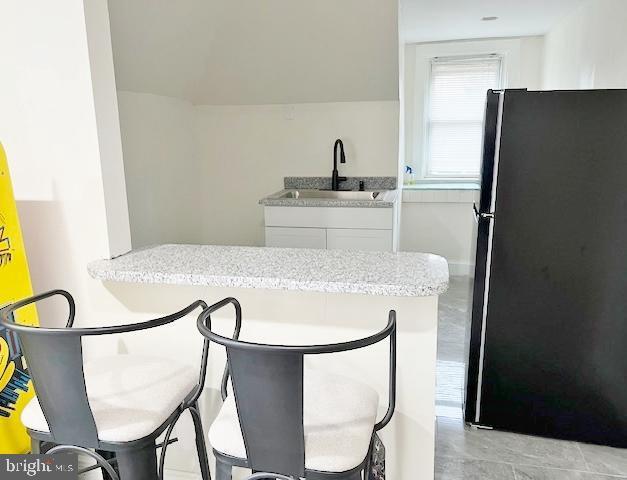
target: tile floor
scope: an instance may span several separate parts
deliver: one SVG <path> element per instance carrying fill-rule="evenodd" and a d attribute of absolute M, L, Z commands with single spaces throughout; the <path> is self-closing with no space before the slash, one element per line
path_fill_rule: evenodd
<path fill-rule="evenodd" d="M 465 327 L 469 317 L 471 286 L 470 279 L 463 277 L 452 277 L 449 291 L 441 298 L 440 309 L 438 348 L 437 403 L 436 480 L 596 480 L 627 479 L 627 450 L 521 435 L 505 432 L 474 429 L 464 426 L 461 410 L 465 369 Z"/>

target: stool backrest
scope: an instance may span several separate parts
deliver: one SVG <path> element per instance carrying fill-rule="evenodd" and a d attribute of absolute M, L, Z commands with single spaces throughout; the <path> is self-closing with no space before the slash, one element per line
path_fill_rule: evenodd
<path fill-rule="evenodd" d="M 75 314 L 75 302 L 68 292 L 58 291 L 35 297 L 30 301 L 26 301 L 11 305 L 2 310 L 2 323 L 4 327 L 17 332 L 32 380 L 38 395 L 38 400 L 54 440 L 61 444 L 76 443 L 95 448 L 98 444 L 98 437 L 95 423 L 87 397 L 83 366 L 83 360 L 81 335 L 71 330 Z M 65 297 L 69 306 L 69 314 L 66 329 L 50 329 L 19 325 L 13 321 L 13 313 L 24 306 L 57 295 Z"/>
<path fill-rule="evenodd" d="M 83 366 L 82 342 L 80 336 L 60 336 L 23 332 L 19 335 L 32 380 L 38 396 L 38 400 L 54 439 L 60 444 L 75 443 L 94 448 L 98 445 L 97 429 L 87 397 Z"/>
<path fill-rule="evenodd" d="M 61 290 L 55 290 L 14 303 L 0 310 L 0 324 L 10 330 L 15 331 L 18 335 L 40 406 L 55 443 L 78 445 L 88 448 L 95 448 L 99 446 L 97 429 L 88 398 L 83 367 L 82 336 L 122 333 L 150 328 L 169 323 L 188 314 L 198 306 L 207 307 L 204 302 L 198 301 L 177 313 L 163 318 L 135 324 L 94 328 L 72 328 L 75 315 L 75 303 L 73 298 L 68 292 Z M 61 296 L 66 299 L 69 307 L 69 315 L 65 328 L 47 328 L 17 324 L 14 313 L 24 307 L 54 296 Z M 208 353 L 208 340 L 203 351 L 203 358 L 205 367 Z"/>
<path fill-rule="evenodd" d="M 305 449 L 303 419 L 303 405 L 304 397 L 303 368 L 305 355 L 344 352 L 370 346 L 390 337 L 390 403 L 384 419 L 375 427 L 379 429 L 388 423 L 393 413 L 395 401 L 396 315 L 394 311 L 389 311 L 389 320 L 385 329 L 370 337 L 338 344 L 299 346 L 257 344 L 223 337 L 211 331 L 211 313 L 229 304 L 235 306 L 237 331 L 241 325 L 241 308 L 236 299 L 228 298 L 208 308 L 199 316 L 198 327 L 203 335 L 213 341 L 226 347 L 229 371 L 231 375 L 234 395 L 249 466 L 254 471 L 267 471 L 299 478 L 305 476 Z"/>
<path fill-rule="evenodd" d="M 303 477 L 305 460 L 303 416 L 303 354 L 275 352 L 271 350 L 260 351 L 227 346 L 227 355 L 237 409 L 249 463 L 254 471 L 273 471 Z"/>

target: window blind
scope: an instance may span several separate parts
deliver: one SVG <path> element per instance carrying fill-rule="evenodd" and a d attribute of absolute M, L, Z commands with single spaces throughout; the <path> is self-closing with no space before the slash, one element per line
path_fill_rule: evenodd
<path fill-rule="evenodd" d="M 476 178 L 480 175 L 483 128 L 487 89 L 501 89 L 501 58 L 495 55 L 481 57 L 463 58 L 438 58 L 432 60 L 428 112 L 426 130 L 426 155 L 425 178 Z"/>

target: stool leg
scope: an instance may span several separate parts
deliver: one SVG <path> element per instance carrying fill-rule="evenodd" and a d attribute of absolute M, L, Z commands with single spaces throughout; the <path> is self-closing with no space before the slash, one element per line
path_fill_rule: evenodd
<path fill-rule="evenodd" d="M 115 452 L 111 452 L 102 450 L 96 450 L 96 452 L 106 460 L 109 461 L 116 458 Z M 103 468 L 102 473 L 103 480 L 112 480 L 111 476 L 110 476 Z M 119 474 L 117 463 L 114 462 L 112 465 L 113 469 Z"/>
<path fill-rule="evenodd" d="M 31 438 L 31 453 L 34 454 L 38 454 L 42 453 L 41 450 L 41 442 L 38 440 Z"/>
<path fill-rule="evenodd" d="M 195 430 L 195 438 L 201 473 L 202 480 L 211 480 L 207 452 L 201 418 L 199 412 L 197 403 L 195 403 L 190 410 Z"/>
<path fill-rule="evenodd" d="M 153 442 L 145 446 L 135 449 L 123 450 L 116 452 L 117 464 L 120 476 L 120 480 L 157 480 L 157 467 L 156 444 Z"/>
<path fill-rule="evenodd" d="M 229 463 L 221 461 L 218 459 L 216 459 L 216 480 L 232 480 L 232 467 Z"/>

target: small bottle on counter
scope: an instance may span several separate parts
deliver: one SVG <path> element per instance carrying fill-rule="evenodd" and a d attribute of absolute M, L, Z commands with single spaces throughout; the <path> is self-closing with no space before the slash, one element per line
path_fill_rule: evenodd
<path fill-rule="evenodd" d="M 412 167 L 408 165 L 406 165 L 404 175 L 404 184 L 407 185 L 413 185 L 415 182 L 415 175 L 414 175 Z"/>

